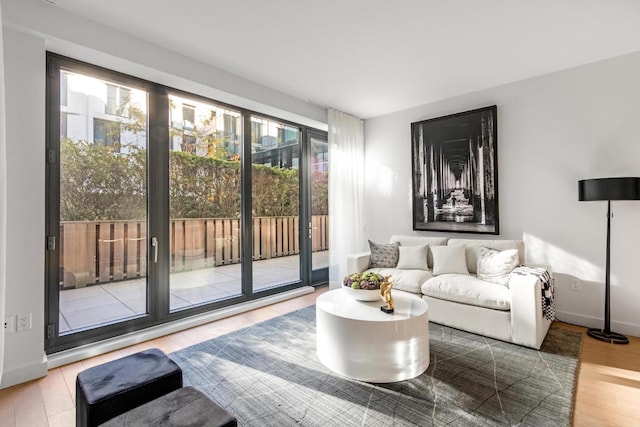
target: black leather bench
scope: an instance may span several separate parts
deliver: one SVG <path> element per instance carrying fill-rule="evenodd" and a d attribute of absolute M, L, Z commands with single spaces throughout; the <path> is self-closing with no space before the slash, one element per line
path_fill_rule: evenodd
<path fill-rule="evenodd" d="M 192 387 L 185 387 L 167 394 L 120 415 L 104 423 L 101 427 L 136 427 L 151 426 L 174 427 L 237 427 L 237 419 L 219 406 L 200 391 Z"/>
<path fill-rule="evenodd" d="M 150 349 L 115 360 L 90 368 L 79 373 L 76 380 L 76 426 L 83 427 L 93 427 L 141 405 L 182 387 L 182 369 L 159 349 Z"/>

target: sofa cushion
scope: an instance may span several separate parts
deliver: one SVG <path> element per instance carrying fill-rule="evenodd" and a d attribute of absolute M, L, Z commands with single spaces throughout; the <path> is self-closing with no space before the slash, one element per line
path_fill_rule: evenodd
<path fill-rule="evenodd" d="M 517 249 L 511 249 L 500 251 L 484 247 L 477 247 L 477 277 L 478 279 L 506 286 L 508 285 L 510 273 L 520 264 L 519 256 Z"/>
<path fill-rule="evenodd" d="M 428 270 L 427 257 L 428 245 L 421 245 L 417 246 L 399 246 L 399 257 L 396 269 L 415 269 Z"/>
<path fill-rule="evenodd" d="M 398 261 L 399 253 L 398 249 L 400 244 L 396 242 L 394 243 L 376 243 L 369 240 L 369 245 L 371 253 L 369 265 L 370 268 L 392 268 L 396 267 Z"/>
<path fill-rule="evenodd" d="M 465 246 L 463 245 L 458 245 L 454 246 L 440 246 L 432 248 L 432 253 L 434 258 L 433 273 L 434 276 L 445 274 L 451 274 L 455 273 L 460 274 L 468 274 L 467 264 L 466 266 Z"/>
<path fill-rule="evenodd" d="M 485 239 L 481 240 L 469 239 L 449 239 L 447 245 L 455 245 L 464 244 L 466 248 L 467 267 L 469 272 L 473 274 L 477 273 L 477 251 L 474 249 L 481 246 L 498 250 L 517 249 L 519 254 L 520 263 L 525 263 L 525 253 L 524 242 L 520 240 L 491 240 Z"/>
<path fill-rule="evenodd" d="M 431 297 L 465 304 L 500 310 L 510 310 L 510 290 L 504 286 L 480 280 L 475 277 L 470 275 L 450 274 L 443 274 L 445 275 L 436 276 L 428 280 L 423 284 L 421 289 L 423 294 Z"/>
<path fill-rule="evenodd" d="M 433 262 L 432 253 L 430 248 L 434 246 L 443 246 L 447 244 L 448 238 L 446 237 L 433 237 L 413 235 L 414 236 L 398 235 L 392 235 L 389 241 L 392 242 L 398 242 L 402 246 L 415 246 L 427 244 L 429 246 L 427 258 L 429 268 L 433 268 Z"/>
<path fill-rule="evenodd" d="M 420 295 L 422 293 L 421 288 L 422 284 L 433 276 L 431 272 L 432 271 L 415 269 L 416 270 L 404 270 L 389 268 L 373 268 L 366 271 L 372 271 L 380 274 L 384 276 L 392 276 L 393 288 L 394 289 L 400 290 L 413 293 Z"/>

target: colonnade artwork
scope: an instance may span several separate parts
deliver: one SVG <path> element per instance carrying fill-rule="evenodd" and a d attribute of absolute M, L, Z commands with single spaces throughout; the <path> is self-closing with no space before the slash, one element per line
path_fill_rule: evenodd
<path fill-rule="evenodd" d="M 497 106 L 483 108 L 438 118 L 412 123 L 413 210 L 413 230 L 468 232 L 475 233 L 499 234 L 497 162 Z"/>

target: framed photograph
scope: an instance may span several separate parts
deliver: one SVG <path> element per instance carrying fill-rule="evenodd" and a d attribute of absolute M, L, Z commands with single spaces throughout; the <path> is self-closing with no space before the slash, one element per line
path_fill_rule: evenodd
<path fill-rule="evenodd" d="M 493 234 L 499 234 L 497 136 L 497 105 L 445 116 L 411 123 L 412 147 L 412 166 L 413 230 Z"/>

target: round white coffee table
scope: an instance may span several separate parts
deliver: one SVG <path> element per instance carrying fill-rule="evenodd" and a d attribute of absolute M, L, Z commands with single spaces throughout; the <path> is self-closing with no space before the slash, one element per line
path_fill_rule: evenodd
<path fill-rule="evenodd" d="M 428 367 L 430 361 L 429 354 L 428 304 L 419 297 L 400 291 L 392 291 L 395 304 L 395 313 L 387 314 L 381 311 L 380 307 L 385 305 L 383 300 L 368 302 L 357 301 L 350 296 L 345 289 L 337 289 L 326 292 L 316 299 L 316 318 L 317 354 L 321 362 L 332 371 L 344 376 L 368 382 L 381 383 L 401 381 L 413 378 L 423 373 Z"/>

